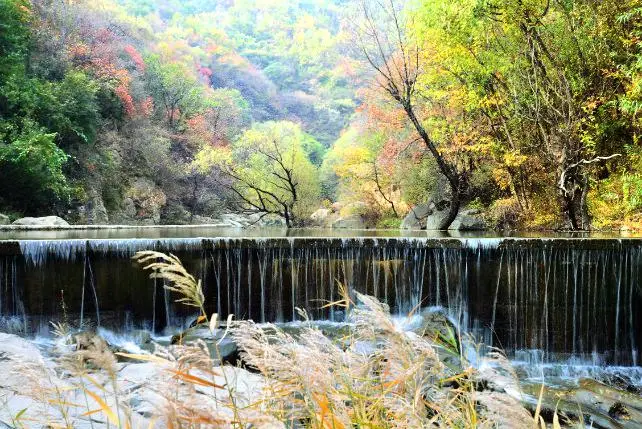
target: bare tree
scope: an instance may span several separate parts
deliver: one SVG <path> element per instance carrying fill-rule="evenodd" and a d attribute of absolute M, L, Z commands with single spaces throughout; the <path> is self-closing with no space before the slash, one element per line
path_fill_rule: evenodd
<path fill-rule="evenodd" d="M 455 161 L 447 159 L 439 149 L 437 142 L 433 140 L 416 113 L 417 85 L 422 73 L 420 64 L 421 48 L 407 33 L 408 25 L 399 5 L 393 0 L 363 0 L 360 6 L 360 19 L 356 29 L 356 36 L 361 54 L 376 74 L 377 82 L 381 89 L 401 107 L 419 135 L 421 140 L 436 162 L 439 170 L 447 179 L 450 189 L 450 205 L 448 213 L 441 222 L 439 229 L 446 230 L 455 219 L 468 189 L 467 173 L 459 169 Z"/>
<path fill-rule="evenodd" d="M 259 147 L 255 150 L 265 158 L 274 162 L 274 169 L 270 171 L 265 171 L 264 181 L 257 181 L 251 176 L 245 175 L 232 165 L 228 165 L 224 172 L 236 182 L 231 184 L 230 189 L 238 199 L 242 211 L 253 214 L 257 213 L 261 215 L 257 221 L 270 214 L 281 216 L 285 221 L 288 228 L 294 227 L 297 221 L 294 211 L 294 207 L 298 200 L 298 183 L 294 177 L 294 163 L 286 160 L 277 142 L 273 141 L 274 149 L 269 151 Z"/>
<path fill-rule="evenodd" d="M 376 160 L 374 160 L 372 164 L 373 164 L 373 172 L 374 174 L 373 179 L 375 183 L 378 192 L 385 202 L 389 204 L 392 211 L 395 217 L 398 218 L 399 216 L 398 212 L 396 208 L 395 203 L 392 197 L 388 196 L 384 190 L 384 187 L 381 180 Z"/>

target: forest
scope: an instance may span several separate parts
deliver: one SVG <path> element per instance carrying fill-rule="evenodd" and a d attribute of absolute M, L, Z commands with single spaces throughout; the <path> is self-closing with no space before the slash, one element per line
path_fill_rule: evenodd
<path fill-rule="evenodd" d="M 642 227 L 642 10 L 639 0 L 410 0 L 406 1 L 208 0 L 0 0 L 0 211 L 13 220 L 23 216 L 59 215 L 73 224 L 216 224 L 223 215 L 246 215 L 255 224 L 294 227 L 307 225 L 394 228 L 402 226 L 414 207 L 427 206 L 444 213 L 435 227 L 446 230 L 464 210 L 477 212 L 489 229 L 638 229 Z"/>

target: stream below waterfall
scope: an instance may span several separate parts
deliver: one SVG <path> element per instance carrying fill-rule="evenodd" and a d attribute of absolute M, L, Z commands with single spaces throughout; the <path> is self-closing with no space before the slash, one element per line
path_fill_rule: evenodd
<path fill-rule="evenodd" d="M 341 323 L 345 316 L 341 310 L 323 305 L 337 299 L 339 283 L 352 291 L 375 296 L 388 304 L 394 314 L 403 315 L 418 307 L 443 308 L 452 320 L 475 343 L 502 350 L 511 359 L 522 380 L 539 384 L 543 378 L 551 385 L 565 386 L 583 378 L 625 374 L 630 383 L 642 388 L 639 348 L 642 343 L 642 238 L 599 235 L 448 236 L 422 232 L 294 230 L 227 230 L 193 227 L 46 230 L 0 230 L 0 330 L 43 338 L 50 336 L 50 322 L 66 319 L 79 326 L 99 327 L 126 341 L 130 332 L 144 328 L 158 338 L 180 331 L 193 320 L 194 311 L 178 304 L 159 280 L 153 280 L 130 259 L 139 250 L 154 250 L 176 254 L 191 273 L 202 280 L 207 309 L 223 318 L 230 314 L 255 321 L 286 323 L 301 320 L 297 308 L 304 309 L 315 320 Z"/>

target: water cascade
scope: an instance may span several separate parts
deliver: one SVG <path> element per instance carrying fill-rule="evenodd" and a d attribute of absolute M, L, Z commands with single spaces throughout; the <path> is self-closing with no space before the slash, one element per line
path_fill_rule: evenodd
<path fill-rule="evenodd" d="M 503 349 L 513 357 L 535 352 L 541 362 L 575 359 L 613 365 L 638 365 L 637 351 L 642 337 L 642 296 L 639 285 L 642 264 L 642 239 L 558 239 L 348 238 L 214 238 L 169 239 L 19 240 L 0 241 L 0 323 L 31 332 L 47 329 L 48 322 L 66 317 L 82 323 L 100 326 L 145 327 L 159 331 L 168 326 L 182 324 L 193 311 L 177 304 L 159 281 L 152 280 L 130 259 L 137 250 L 157 250 L 177 254 L 195 276 L 201 277 L 209 311 L 262 321 L 291 321 L 299 318 L 297 308 L 305 309 L 314 319 L 340 321 L 344 316 L 339 309 L 321 307 L 338 298 L 338 284 L 345 284 L 349 290 L 376 296 L 389 304 L 393 312 L 404 314 L 419 306 L 443 306 L 465 331 L 473 333 L 480 341 Z"/>

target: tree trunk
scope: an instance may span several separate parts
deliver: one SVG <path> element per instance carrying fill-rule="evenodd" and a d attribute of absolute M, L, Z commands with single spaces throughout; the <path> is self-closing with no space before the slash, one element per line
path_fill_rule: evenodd
<path fill-rule="evenodd" d="M 461 203 L 461 193 L 459 189 L 453 189 L 451 198 L 450 205 L 447 216 L 443 219 L 439 226 L 439 230 L 447 230 L 458 215 Z"/>
<path fill-rule="evenodd" d="M 581 216 L 581 228 L 584 230 L 589 230 L 591 225 L 591 221 L 587 202 L 589 186 L 587 173 L 582 176 L 582 187 L 580 199 L 579 204 L 579 208 Z"/>
<path fill-rule="evenodd" d="M 566 217 L 572 231 L 578 231 L 580 228 L 577 219 L 576 207 L 575 200 L 574 196 L 563 195 L 563 213 Z"/>
<path fill-rule="evenodd" d="M 452 165 L 447 162 L 437 148 L 415 114 L 413 109 L 409 102 L 403 105 L 407 115 L 426 146 L 433 156 L 441 173 L 445 176 L 449 183 L 452 192 L 451 203 L 448 214 L 444 219 L 439 226 L 439 230 L 447 230 L 458 214 L 462 198 L 464 181 L 461 176 Z"/>

